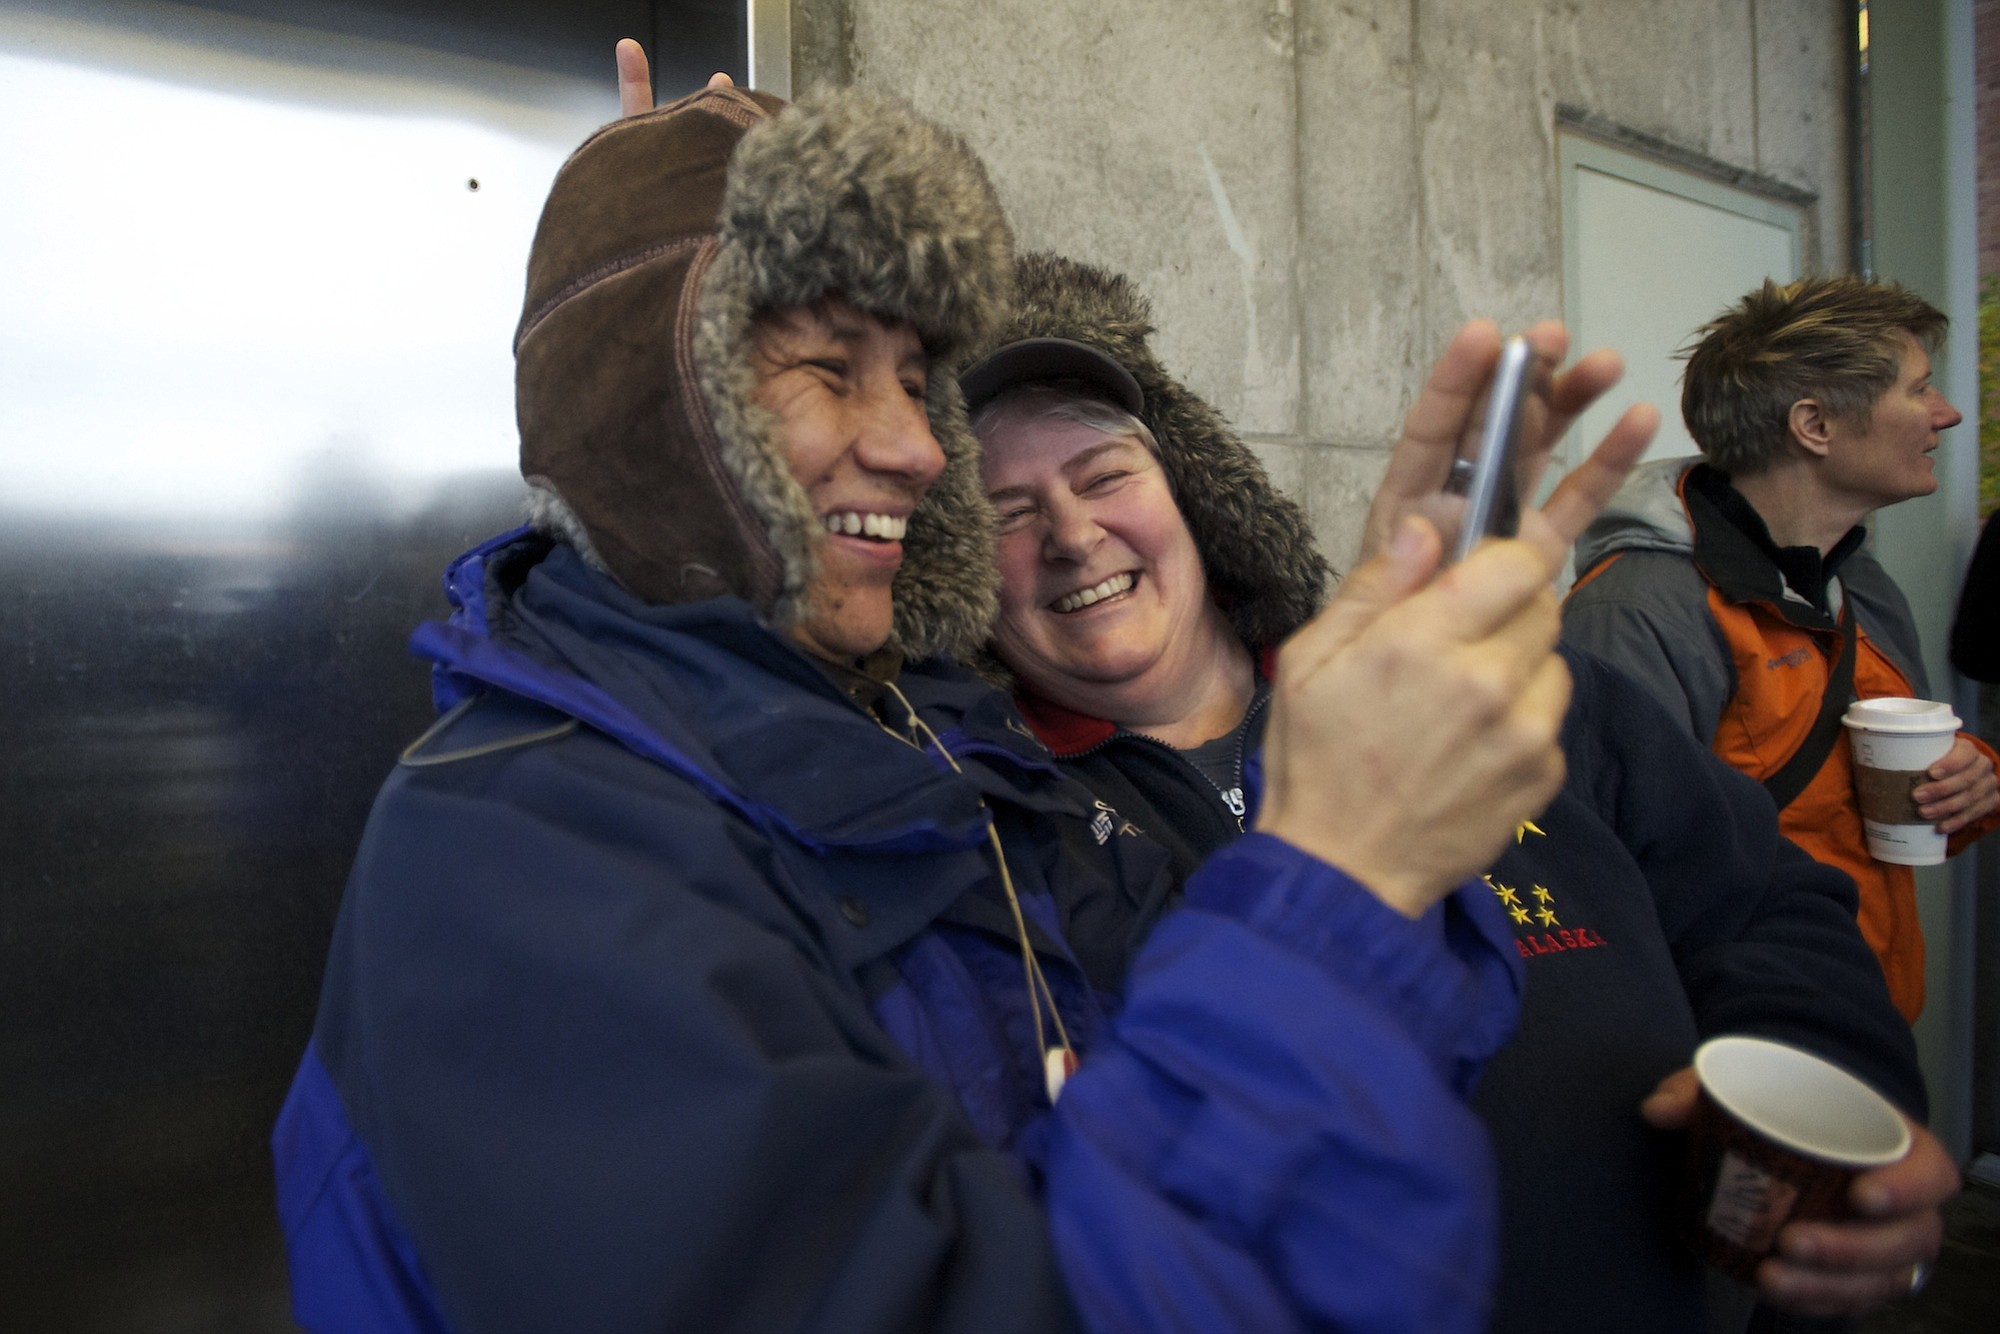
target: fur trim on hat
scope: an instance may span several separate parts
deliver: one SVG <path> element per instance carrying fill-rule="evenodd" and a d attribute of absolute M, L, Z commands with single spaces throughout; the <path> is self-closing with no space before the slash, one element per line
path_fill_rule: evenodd
<path fill-rule="evenodd" d="M 722 209 L 720 249 L 703 282 L 694 357 L 727 463 L 743 478 L 746 497 L 765 522 L 784 562 L 787 577 L 772 617 L 785 624 L 802 614 L 820 527 L 804 491 L 790 476 L 771 415 L 755 405 L 750 333 L 756 313 L 804 305 L 836 293 L 867 314 L 913 326 L 932 358 L 925 408 L 947 466 L 911 516 L 895 590 L 894 644 L 910 657 L 969 652 L 984 640 L 997 606 L 993 532 L 979 476 L 978 453 L 950 367 L 961 353 L 987 335 L 1005 312 L 1012 260 L 1012 236 L 982 164 L 958 136 L 919 118 L 902 101 L 851 87 L 809 96 L 745 136 L 732 161 Z"/>
<path fill-rule="evenodd" d="M 947 467 L 911 516 L 896 584 L 892 644 L 910 657 L 972 652 L 985 638 L 997 602 L 991 519 L 980 487 L 977 451 L 950 368 L 965 349 L 984 339 L 1005 310 L 1013 263 L 1011 234 L 983 167 L 962 141 L 884 94 L 841 88 L 791 104 L 734 88 L 704 90 L 653 112 L 611 123 L 585 143 L 558 174 L 531 252 L 526 310 L 516 344 L 523 473 L 535 489 L 534 520 L 646 600 L 668 604 L 728 594 L 744 598 L 781 628 L 802 618 L 823 533 L 803 488 L 793 479 L 774 416 L 756 405 L 751 333 L 756 316 L 838 295 L 866 313 L 914 327 L 932 361 L 925 407 Z"/>
<path fill-rule="evenodd" d="M 1176 501 L 1202 559 L 1210 590 L 1245 644 L 1253 648 L 1277 644 L 1304 624 L 1324 603 L 1334 574 L 1319 550 L 1303 509 L 1272 484 L 1262 465 L 1216 411 L 1167 372 L 1146 343 L 1155 327 L 1148 301 L 1121 275 L 1048 253 L 1022 255 L 1016 267 L 1015 307 L 1006 327 L 975 356 L 1026 338 L 1060 337 L 1090 344 L 1106 351 L 1135 377 L 1146 399 L 1142 418 L 1155 435 Z"/>

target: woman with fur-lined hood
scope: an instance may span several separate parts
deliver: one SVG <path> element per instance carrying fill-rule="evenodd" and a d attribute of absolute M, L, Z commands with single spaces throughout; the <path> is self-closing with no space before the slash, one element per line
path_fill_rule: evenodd
<path fill-rule="evenodd" d="M 522 471 L 535 494 L 533 526 L 475 547 L 447 575 L 456 614 L 417 632 L 445 715 L 410 748 L 380 794 L 343 900 L 315 1031 L 273 1139 L 298 1321 L 317 1330 L 1478 1328 L 1494 1268 L 1491 1163 L 1463 1095 L 1511 1023 L 1519 964 L 1487 893 L 1436 849 L 1496 847 L 1556 775 L 1553 742 L 1518 724 L 1459 738 L 1455 762 L 1486 772 L 1403 875 L 1340 857 L 1317 794 L 1273 783 L 1262 830 L 1199 868 L 1173 903 L 1167 858 L 1055 769 L 1005 697 L 950 660 L 984 641 L 996 585 L 991 518 L 951 364 L 992 335 L 1011 280 L 1010 236 L 981 166 L 957 139 L 882 96 L 847 89 L 798 103 L 716 87 L 602 129 L 558 173 L 533 245 L 517 346 Z M 1290 700 L 1303 765 L 1366 704 L 1357 676 L 1422 625 L 1457 627 L 1451 595 L 1416 591 L 1422 550 L 1356 572 L 1364 594 L 1317 644 L 1313 677 Z M 1468 572 L 1524 685 L 1502 705 L 1553 729 L 1531 605 L 1548 569 L 1522 552 Z"/>
<path fill-rule="evenodd" d="M 1793 1042 L 1859 1072 L 1919 1117 L 1926 1101 L 1913 1046 L 1852 917 L 1853 885 L 1783 841 L 1759 787 L 1686 738 L 1637 684 L 1586 654 L 1568 654 L 1573 696 L 1563 730 L 1566 783 L 1486 870 L 1530 979 L 1518 1034 L 1491 1060 L 1474 1097 L 1496 1147 L 1502 1188 L 1502 1260 L 1492 1330 L 1584 1334 L 1610 1328 L 1692 1334 L 1705 1328 L 1702 1266 L 1668 1231 L 1676 1156 L 1637 1113 L 1658 1084 L 1683 1070 L 1703 1033 L 1752 1032 Z M 983 475 L 999 521 L 1000 611 L 991 648 L 1028 722 L 1065 768 L 1172 854 L 1182 875 L 1236 839 L 1260 809 L 1254 755 L 1267 723 L 1271 649 L 1310 621 L 1332 582 L 1304 516 L 1215 412 L 1165 371 L 1146 343 L 1153 326 L 1147 301 L 1122 277 L 1049 254 L 1021 258 L 1012 317 L 961 379 L 983 448 Z M 1856 1310 L 1897 1289 L 1914 1255 L 1892 1250 L 1886 1260 L 1789 1262 L 1767 1292 L 1808 1311 Z M 1897 1218 L 1913 1246 L 1936 1214 L 1927 1196 Z M 1348 745 L 1325 781 L 1368 772 L 1360 745 Z M 1881 1215 L 1854 1226 L 1856 1239 L 1888 1221 Z"/>

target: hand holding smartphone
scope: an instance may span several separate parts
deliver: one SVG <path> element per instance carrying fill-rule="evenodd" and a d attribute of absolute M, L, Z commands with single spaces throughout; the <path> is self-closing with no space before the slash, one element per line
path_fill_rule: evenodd
<path fill-rule="evenodd" d="M 1465 504 L 1449 560 L 1463 560 L 1488 536 L 1511 537 L 1518 532 L 1521 506 L 1517 472 L 1518 450 L 1525 402 L 1532 391 L 1532 374 L 1537 360 L 1527 339 L 1517 336 L 1506 341 L 1489 385 L 1486 409 L 1474 456 L 1456 461 L 1446 485 L 1447 492 L 1464 496 Z"/>

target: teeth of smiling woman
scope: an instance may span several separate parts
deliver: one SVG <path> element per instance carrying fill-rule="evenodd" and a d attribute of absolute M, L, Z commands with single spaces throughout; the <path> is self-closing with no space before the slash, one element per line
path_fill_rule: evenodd
<path fill-rule="evenodd" d="M 864 536 L 884 541 L 902 541 L 908 525 L 906 519 L 872 513 L 864 515 L 850 511 L 827 515 L 823 521 L 825 529 L 833 535 Z"/>
<path fill-rule="evenodd" d="M 1054 609 L 1059 613 L 1068 613 L 1128 590 L 1133 586 L 1133 576 L 1128 572 L 1107 579 L 1095 586 L 1063 597 L 1054 604 Z"/>

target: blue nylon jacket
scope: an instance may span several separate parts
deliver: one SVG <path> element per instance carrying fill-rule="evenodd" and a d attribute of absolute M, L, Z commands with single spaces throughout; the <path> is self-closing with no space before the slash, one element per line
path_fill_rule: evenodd
<path fill-rule="evenodd" d="M 635 601 L 562 547 L 513 533 L 462 556 L 446 577 L 457 614 L 417 633 L 448 712 L 385 784 L 359 851 L 336 929 L 316 1028 L 273 1138 L 296 1317 L 309 1330 L 1472 1330 L 1482 1327 L 1494 1274 L 1496 1201 L 1491 1151 L 1464 1097 L 1518 1010 L 1519 960 L 1490 893 L 1474 884 L 1412 923 L 1327 865 L 1257 834 L 1216 855 L 1173 900 L 1164 856 L 1056 771 L 1005 698 L 949 664 L 906 667 L 897 684 L 959 766 L 889 735 L 812 663 L 733 598 L 666 608 Z M 1050 1109 L 1014 930 L 986 834 L 997 829 L 1039 959 L 1083 1064 Z"/>

